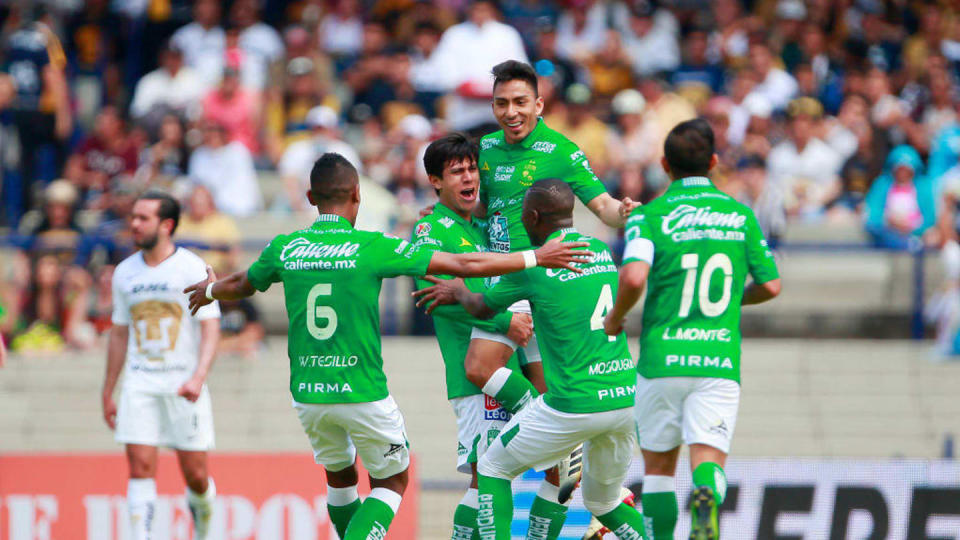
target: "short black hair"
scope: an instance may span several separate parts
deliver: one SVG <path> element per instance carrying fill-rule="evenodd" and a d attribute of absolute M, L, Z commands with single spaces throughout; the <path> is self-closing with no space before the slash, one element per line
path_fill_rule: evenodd
<path fill-rule="evenodd" d="M 525 82 L 530 85 L 533 90 L 535 96 L 539 96 L 538 89 L 538 81 L 536 72 L 530 64 L 514 60 L 508 60 L 493 67 L 492 72 L 494 79 L 494 89 L 500 84 L 515 80 L 520 80 Z"/>
<path fill-rule="evenodd" d="M 543 216 L 549 215 L 558 218 L 572 218 L 575 201 L 574 193 L 568 183 L 558 178 L 546 178 L 534 182 L 527 191 L 524 201 L 524 206 L 537 211 Z"/>
<path fill-rule="evenodd" d="M 671 171 L 671 176 L 676 179 L 692 176 L 707 176 L 715 146 L 713 130 L 705 119 L 697 118 L 677 124 L 668 134 L 664 144 L 664 154 Z"/>
<path fill-rule="evenodd" d="M 341 154 L 333 152 L 324 153 L 314 164 L 310 174 L 310 189 L 315 203 L 342 203 L 347 201 L 358 182 L 358 174 L 356 168 L 345 158 Z"/>
<path fill-rule="evenodd" d="M 431 176 L 442 177 L 443 171 L 446 165 L 451 162 L 459 162 L 465 159 L 477 162 L 478 158 L 478 145 L 466 135 L 459 132 L 452 132 L 437 139 L 429 144 L 424 152 L 423 163 L 427 174 Z"/>
<path fill-rule="evenodd" d="M 158 191 L 149 191 L 140 195 L 136 200 L 154 200 L 159 201 L 159 205 L 157 213 L 159 220 L 162 221 L 169 219 L 173 220 L 173 227 L 171 230 L 171 236 L 176 230 L 179 222 L 181 211 L 181 205 L 175 198 L 168 194 Z"/>

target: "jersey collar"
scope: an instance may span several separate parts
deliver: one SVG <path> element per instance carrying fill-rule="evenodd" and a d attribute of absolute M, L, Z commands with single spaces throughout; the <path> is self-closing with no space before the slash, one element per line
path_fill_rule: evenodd
<path fill-rule="evenodd" d="M 548 241 L 563 234 L 571 235 L 575 235 L 579 236 L 581 234 L 573 227 L 569 227 L 565 228 L 559 229 L 552 233 L 547 237 L 546 241 Z"/>
<path fill-rule="evenodd" d="M 700 176 L 694 176 L 672 181 L 667 191 L 671 191 L 683 189 L 693 189 L 715 187 L 708 177 Z"/>
<path fill-rule="evenodd" d="M 324 229 L 336 226 L 344 227 L 352 229 L 353 227 L 346 218 L 335 214 L 320 214 L 316 219 L 311 227 L 315 229 Z"/>
<path fill-rule="evenodd" d="M 531 148 L 534 143 L 538 141 L 545 125 L 542 117 L 538 117 L 537 125 L 535 127 L 528 136 L 518 143 L 509 146 L 520 147 L 527 149 Z"/>
<path fill-rule="evenodd" d="M 472 216 L 470 221 L 465 220 L 450 208 L 440 202 L 436 202 L 434 209 L 434 213 L 440 214 L 453 220 L 468 228 L 472 225 Z"/>

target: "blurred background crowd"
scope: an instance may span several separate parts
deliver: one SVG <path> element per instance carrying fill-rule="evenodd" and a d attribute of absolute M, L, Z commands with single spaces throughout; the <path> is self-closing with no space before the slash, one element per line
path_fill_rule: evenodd
<path fill-rule="evenodd" d="M 435 200 L 420 160 L 426 143 L 451 129 L 478 136 L 497 128 L 490 111 L 492 66 L 506 59 L 527 60 L 538 72 L 546 122 L 578 144 L 612 195 L 648 201 L 663 191 L 668 180 L 659 166 L 664 135 L 675 123 L 700 115 L 715 127 L 720 164 L 713 178 L 720 188 L 753 207 L 772 244 L 794 223 L 823 223 L 863 232 L 875 246 L 897 250 L 925 247 L 941 250 L 959 277 L 960 141 L 960 10 L 951 2 L 908 0 L 434 0 L 51 0 L 5 3 L 0 9 L 0 169 L 2 176 L 0 222 L 7 239 L 0 276 L 0 330 L 16 351 L 93 347 L 109 324 L 111 268 L 133 251 L 124 224 L 134 197 L 148 187 L 169 190 L 185 202 L 178 240 L 198 245 L 219 274 L 237 269 L 244 225 L 274 216 L 308 216 L 305 193 L 310 165 L 325 151 L 339 151 L 361 170 L 368 225 L 406 237 L 419 209 Z M 225 306 L 223 351 L 254 352 L 264 332 L 257 308 L 246 302 Z"/>

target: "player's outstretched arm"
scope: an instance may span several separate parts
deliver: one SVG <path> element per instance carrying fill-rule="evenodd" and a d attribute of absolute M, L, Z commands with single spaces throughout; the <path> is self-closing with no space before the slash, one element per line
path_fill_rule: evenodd
<path fill-rule="evenodd" d="M 604 322 L 605 333 L 609 335 L 617 335 L 623 331 L 623 323 L 628 313 L 638 301 L 644 290 L 651 266 L 645 262 L 630 262 L 621 268 L 619 274 L 619 282 L 617 296 L 613 307 L 608 313 Z"/>
<path fill-rule="evenodd" d="M 772 299 L 779 295 L 781 291 L 781 279 L 779 278 L 760 284 L 752 282 L 745 288 L 741 303 L 743 305 L 749 305 L 762 303 Z"/>
<path fill-rule="evenodd" d="M 191 310 L 191 314 L 196 315 L 199 308 L 210 303 L 214 300 L 236 300 L 252 296 L 257 291 L 249 281 L 245 271 L 235 273 L 218 281 L 211 267 L 207 266 L 207 279 L 185 288 L 183 292 L 189 295 L 189 306 Z"/>
<path fill-rule="evenodd" d="M 117 406 L 113 398 L 114 391 L 125 360 L 128 344 L 129 326 L 113 324 L 108 341 L 107 363 L 104 382 L 102 390 L 102 406 L 104 419 L 111 430 L 115 429 L 116 423 Z"/>
<path fill-rule="evenodd" d="M 437 251 L 433 255 L 428 267 L 428 274 L 446 274 L 464 277 L 481 277 L 496 276 L 520 271 L 533 266 L 540 266 L 548 268 L 564 268 L 578 273 L 582 272 L 572 263 L 589 261 L 594 254 L 579 248 L 589 247 L 588 242 L 562 242 L 563 235 L 551 240 L 536 250 L 506 254 L 494 253 L 471 253 L 455 254 Z"/>
<path fill-rule="evenodd" d="M 587 203 L 587 207 L 604 223 L 613 228 L 620 228 L 624 226 L 630 214 L 640 203 L 634 201 L 626 196 L 622 201 L 615 199 L 607 193 L 602 193 L 592 199 Z"/>
<path fill-rule="evenodd" d="M 472 293 L 461 279 L 444 280 L 431 276 L 424 276 L 424 280 L 434 283 L 434 285 L 414 292 L 413 296 L 418 297 L 417 307 L 427 306 L 426 312 L 430 313 L 438 306 L 459 303 L 465 308 L 468 313 L 479 319 L 489 319 L 498 313 L 488 307 L 483 299 L 483 295 L 479 293 Z"/>

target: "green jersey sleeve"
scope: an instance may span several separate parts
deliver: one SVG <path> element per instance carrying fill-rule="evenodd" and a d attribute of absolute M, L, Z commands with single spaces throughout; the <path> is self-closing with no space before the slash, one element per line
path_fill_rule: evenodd
<path fill-rule="evenodd" d="M 569 158 L 569 172 L 561 177 L 569 184 L 574 193 L 584 205 L 598 196 L 606 192 L 606 188 L 594 173 L 584 152 L 578 148 L 575 144 L 570 143 L 569 147 L 570 151 Z"/>
<path fill-rule="evenodd" d="M 264 248 L 259 257 L 249 268 L 247 274 L 248 281 L 260 292 L 264 292 L 274 283 L 281 281 L 281 259 L 279 251 L 283 245 L 284 235 L 278 235 Z"/>
<path fill-rule="evenodd" d="M 377 275 L 385 278 L 403 275 L 417 276 L 426 274 L 433 252 L 428 250 L 419 250 L 411 243 L 396 237 L 380 234 L 371 247 L 371 252 L 375 259 L 371 261 L 375 266 Z"/>
<path fill-rule="evenodd" d="M 497 311 L 503 311 L 511 305 L 516 302 L 530 297 L 530 290 L 528 286 L 529 279 L 526 271 L 503 275 L 495 285 L 483 293 L 483 298 L 486 305 L 491 309 Z"/>
<path fill-rule="evenodd" d="M 635 209 L 629 217 L 625 225 L 625 245 L 622 263 L 624 265 L 634 262 L 645 262 L 652 266 L 655 252 L 653 237 L 653 232 L 642 207 Z"/>
<path fill-rule="evenodd" d="M 750 212 L 748 216 L 746 235 L 746 257 L 750 274 L 756 283 L 762 284 L 779 278 L 778 269 L 773 255 L 764 237 L 754 214 Z"/>

